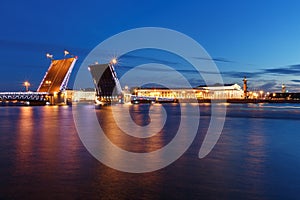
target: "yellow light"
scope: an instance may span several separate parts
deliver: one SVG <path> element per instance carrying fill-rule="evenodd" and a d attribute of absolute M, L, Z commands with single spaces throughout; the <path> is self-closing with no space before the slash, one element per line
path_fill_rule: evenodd
<path fill-rule="evenodd" d="M 115 58 L 114 57 L 111 61 L 112 64 L 117 64 L 117 59 Z"/>
<path fill-rule="evenodd" d="M 46 80 L 45 83 L 46 85 L 50 85 L 52 82 L 53 81 Z"/>
<path fill-rule="evenodd" d="M 29 90 L 30 83 L 27 81 L 26 82 L 25 80 L 24 85 L 27 93 Z"/>
<path fill-rule="evenodd" d="M 24 84 L 24 86 L 28 87 L 29 85 L 30 87 L 30 83 L 27 81 L 25 81 Z"/>

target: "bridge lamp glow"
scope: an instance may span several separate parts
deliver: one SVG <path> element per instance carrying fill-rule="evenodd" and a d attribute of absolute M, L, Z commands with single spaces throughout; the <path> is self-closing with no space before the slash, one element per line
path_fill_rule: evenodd
<path fill-rule="evenodd" d="M 69 53 L 70 55 L 70 52 L 66 50 L 64 50 L 64 56 L 68 55 Z"/>
<path fill-rule="evenodd" d="M 262 91 L 261 89 L 260 93 L 261 99 L 263 96 L 264 91 Z"/>
<path fill-rule="evenodd" d="M 27 81 L 25 81 L 24 84 L 26 92 L 30 91 L 29 90 L 30 83 Z"/>
<path fill-rule="evenodd" d="M 112 64 L 117 64 L 117 62 L 118 62 L 116 58 L 114 58 L 109 62 Z"/>
<path fill-rule="evenodd" d="M 48 58 L 52 60 L 54 59 L 52 54 L 47 53 L 46 56 Z"/>

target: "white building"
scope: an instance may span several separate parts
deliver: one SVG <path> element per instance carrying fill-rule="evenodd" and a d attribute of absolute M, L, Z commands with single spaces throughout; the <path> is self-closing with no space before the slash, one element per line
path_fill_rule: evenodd
<path fill-rule="evenodd" d="M 134 95 L 139 96 L 149 97 L 164 98 L 188 99 L 241 99 L 243 98 L 244 92 L 241 87 L 237 84 L 229 84 L 231 85 L 217 86 L 208 86 L 186 89 L 188 88 L 170 88 L 172 89 L 166 88 L 138 88 L 134 90 Z"/>

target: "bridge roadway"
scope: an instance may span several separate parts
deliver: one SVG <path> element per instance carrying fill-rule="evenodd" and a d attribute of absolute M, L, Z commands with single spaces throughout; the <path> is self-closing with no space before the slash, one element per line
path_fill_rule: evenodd
<path fill-rule="evenodd" d="M 43 79 L 39 87 L 36 92 L 0 92 L 0 104 L 12 103 L 17 102 L 22 102 L 28 104 L 28 103 L 36 105 L 48 103 L 52 105 L 64 103 L 66 102 L 65 89 L 66 89 L 71 72 L 78 57 L 73 57 L 71 58 L 67 58 L 60 60 L 52 60 L 50 66 Z"/>

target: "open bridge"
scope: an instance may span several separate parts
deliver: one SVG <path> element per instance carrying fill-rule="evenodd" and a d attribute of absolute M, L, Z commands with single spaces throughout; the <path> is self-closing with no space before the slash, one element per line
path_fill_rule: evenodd
<path fill-rule="evenodd" d="M 44 104 L 48 103 L 51 104 L 55 104 L 66 103 L 66 99 L 65 92 L 72 70 L 76 62 L 77 56 L 73 58 L 68 58 L 60 60 L 52 60 L 50 65 L 47 71 L 36 92 L 30 92 L 32 91 L 24 92 L 0 92 L 0 101 L 2 104 L 8 102 L 24 102 L 28 105 L 29 104 Z"/>

